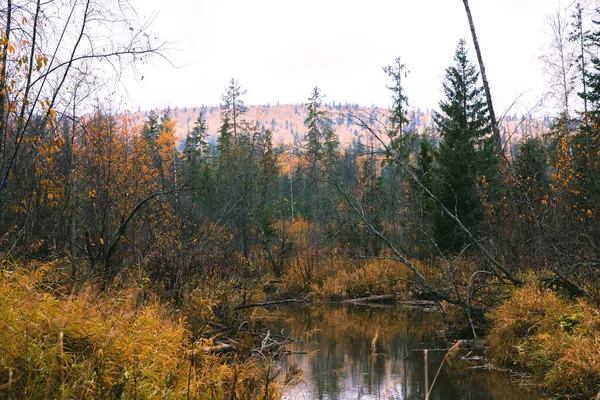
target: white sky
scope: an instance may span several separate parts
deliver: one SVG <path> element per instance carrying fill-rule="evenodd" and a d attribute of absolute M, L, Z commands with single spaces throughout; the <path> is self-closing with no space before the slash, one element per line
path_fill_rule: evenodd
<path fill-rule="evenodd" d="M 168 56 L 177 69 L 158 59 L 137 72 L 144 80 L 127 79 L 128 103 L 131 109 L 218 104 L 225 85 L 234 76 L 247 91 L 246 104 L 304 103 L 316 84 L 321 88 L 327 101 L 346 102 L 387 107 L 391 96 L 385 86 L 388 80 L 381 68 L 400 56 L 410 72 L 404 83 L 411 107 L 435 108 L 442 95 L 442 80 L 445 68 L 453 63 L 453 54 L 460 38 L 471 39 L 462 0 L 302 0 L 130 0 L 144 17 L 156 12 L 152 34 L 172 43 Z M 545 78 L 538 58 L 549 41 L 546 16 L 558 10 L 560 0 L 470 0 L 472 10 L 497 111 L 501 115 L 520 94 L 526 93 L 515 110 L 518 114 L 537 103 L 543 93 Z M 476 61 L 475 52 L 470 51 L 471 60 Z"/>

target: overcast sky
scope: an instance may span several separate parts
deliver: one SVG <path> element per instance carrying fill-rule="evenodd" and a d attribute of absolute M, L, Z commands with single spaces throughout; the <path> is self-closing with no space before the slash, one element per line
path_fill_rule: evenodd
<path fill-rule="evenodd" d="M 445 69 L 453 63 L 453 54 L 460 38 L 471 39 L 462 0 L 302 0 L 131 0 L 143 16 L 155 15 L 152 32 L 170 43 L 169 58 L 176 68 L 158 59 L 138 71 L 138 82 L 127 78 L 128 104 L 133 109 L 218 104 L 225 85 L 234 76 L 247 91 L 246 104 L 304 103 L 315 85 L 320 86 L 328 101 L 347 102 L 388 107 L 391 96 L 385 85 L 389 81 L 381 68 L 400 56 L 410 72 L 404 83 L 411 107 L 436 108 L 442 93 L 441 87 Z M 519 95 L 524 94 L 516 111 L 518 113 L 537 102 L 543 93 L 545 78 L 538 58 L 549 41 L 547 16 L 558 9 L 560 0 L 470 0 L 471 6 L 497 110 L 501 114 Z M 470 51 L 471 60 L 475 61 L 475 52 Z"/>

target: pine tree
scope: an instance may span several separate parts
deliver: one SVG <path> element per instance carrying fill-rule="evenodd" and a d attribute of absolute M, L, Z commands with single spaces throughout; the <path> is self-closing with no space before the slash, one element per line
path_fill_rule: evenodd
<path fill-rule="evenodd" d="M 484 89 L 479 84 L 479 74 L 475 66 L 469 61 L 465 41 L 461 40 L 456 50 L 454 58 L 456 64 L 447 68 L 443 87 L 447 99 L 438 103 L 442 112 L 435 114 L 435 124 L 442 138 L 438 155 L 439 172 L 436 193 L 446 208 L 455 213 L 466 227 L 475 228 L 482 217 L 482 203 L 479 184 L 480 179 L 491 180 L 495 172 L 494 152 L 490 136 L 491 132 L 491 124 L 484 95 Z M 435 227 L 438 244 L 442 249 L 458 251 L 468 243 L 463 233 L 454 223 L 441 213 L 437 213 Z"/>

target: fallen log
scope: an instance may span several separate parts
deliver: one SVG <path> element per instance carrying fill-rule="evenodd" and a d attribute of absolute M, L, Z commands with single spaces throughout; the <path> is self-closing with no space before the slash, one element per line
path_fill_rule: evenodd
<path fill-rule="evenodd" d="M 288 299 L 282 300 L 272 301 L 257 303 L 251 303 L 238 305 L 226 311 L 228 312 L 243 309 L 257 307 L 263 307 L 273 305 L 291 303 L 303 303 L 311 301 L 306 298 L 296 298 L 294 299 Z"/>
<path fill-rule="evenodd" d="M 234 345 L 225 343 L 221 343 L 211 346 L 205 346 L 201 348 L 201 351 L 206 354 L 217 354 L 226 353 L 234 350 L 235 349 Z"/>
<path fill-rule="evenodd" d="M 342 301 L 342 303 L 387 303 L 394 302 L 396 298 L 395 294 L 391 294 L 389 295 L 385 295 L 371 296 L 362 298 L 352 299 Z"/>

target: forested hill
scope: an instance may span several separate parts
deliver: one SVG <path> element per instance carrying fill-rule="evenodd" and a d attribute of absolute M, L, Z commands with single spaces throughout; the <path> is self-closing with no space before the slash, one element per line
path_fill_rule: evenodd
<path fill-rule="evenodd" d="M 301 140 L 305 132 L 304 123 L 307 116 L 307 111 L 304 104 L 291 104 L 249 106 L 243 117 L 247 122 L 272 131 L 275 142 L 290 143 L 296 135 Z M 365 135 L 361 127 L 353 123 L 353 116 L 360 116 L 368 122 L 372 123 L 375 118 L 388 124 L 387 110 L 376 106 L 367 107 L 347 103 L 343 104 L 334 102 L 325 104 L 330 114 L 333 125 L 342 145 L 349 144 Z M 201 111 L 208 126 L 209 137 L 214 138 L 221 124 L 219 106 L 195 106 L 193 107 L 178 107 L 154 110 L 158 116 L 162 116 L 167 112 L 176 122 L 176 134 L 179 139 L 183 139 L 188 131 L 192 129 Z M 502 126 L 504 132 L 514 140 L 524 136 L 536 136 L 547 130 L 552 122 L 550 118 L 534 119 L 513 113 L 505 117 Z M 429 129 L 434 132 L 434 123 L 431 110 L 417 108 L 406 112 L 409 122 L 408 129 L 422 133 Z M 142 121 L 146 120 L 150 111 L 140 111 L 136 113 Z"/>

